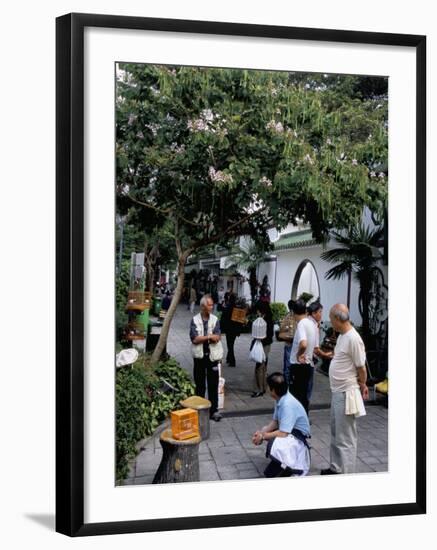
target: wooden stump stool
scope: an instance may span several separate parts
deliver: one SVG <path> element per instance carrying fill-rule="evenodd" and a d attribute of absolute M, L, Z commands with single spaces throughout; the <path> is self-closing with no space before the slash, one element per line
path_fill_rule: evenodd
<path fill-rule="evenodd" d="M 204 398 L 197 396 L 193 396 L 179 402 L 183 408 L 190 408 L 195 410 L 198 412 L 199 424 L 199 430 L 202 440 L 208 439 L 210 434 L 210 414 L 211 402 Z"/>
<path fill-rule="evenodd" d="M 160 443 L 163 449 L 163 457 L 153 480 L 153 484 L 162 483 L 171 483 L 199 481 L 199 459 L 198 452 L 199 444 L 201 440 L 200 436 L 182 440 L 173 439 L 171 429 L 164 430 L 160 437 Z"/>

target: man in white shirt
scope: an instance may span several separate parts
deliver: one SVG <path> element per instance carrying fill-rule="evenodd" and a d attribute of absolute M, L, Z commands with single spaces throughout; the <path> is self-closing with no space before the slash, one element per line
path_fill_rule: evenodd
<path fill-rule="evenodd" d="M 315 301 L 310 304 L 307 309 L 308 314 L 308 318 L 313 322 L 316 333 L 316 343 L 314 349 L 314 355 L 322 359 L 332 359 L 334 353 L 323 351 L 320 347 L 320 325 L 322 318 L 323 310 L 323 306 L 319 301 Z M 310 401 L 312 393 L 314 377 L 314 369 L 313 367 L 311 377 L 309 382 L 308 389 L 308 401 Z"/>
<path fill-rule="evenodd" d="M 304 407 L 307 413 L 309 408 L 308 389 L 312 376 L 314 367 L 313 360 L 313 353 L 317 343 L 318 332 L 315 325 L 307 316 L 306 303 L 302 300 L 298 300 L 291 305 L 297 324 L 290 355 L 290 391 L 301 403 Z"/>
<path fill-rule="evenodd" d="M 357 443 L 357 433 L 356 418 L 365 414 L 363 399 L 368 399 L 368 389 L 366 383 L 367 375 L 365 363 L 366 359 L 364 344 L 360 336 L 350 322 L 348 308 L 343 304 L 335 304 L 330 311 L 330 320 L 335 331 L 339 333 L 329 371 L 330 384 L 332 393 L 331 404 L 331 434 L 330 457 L 330 468 L 321 471 L 322 475 L 345 473 L 354 473 L 356 465 Z"/>

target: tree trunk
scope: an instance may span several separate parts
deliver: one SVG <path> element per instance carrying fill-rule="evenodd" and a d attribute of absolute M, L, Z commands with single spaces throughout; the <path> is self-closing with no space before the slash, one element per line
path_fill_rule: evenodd
<path fill-rule="evenodd" d="M 252 267 L 253 268 L 249 268 L 249 280 L 251 296 L 251 306 L 253 307 L 255 303 L 257 291 L 257 285 L 256 268 Z"/>
<path fill-rule="evenodd" d="M 172 431 L 169 429 L 163 432 L 160 438 L 160 443 L 163 449 L 163 454 L 161 462 L 153 480 L 153 484 L 164 483 L 171 483 L 199 481 L 199 460 L 198 451 L 201 440 L 200 436 L 185 440 L 176 440 L 172 438 Z"/>
<path fill-rule="evenodd" d="M 361 286 L 362 304 L 363 309 L 362 316 L 362 327 L 363 339 L 367 348 L 370 344 L 370 334 L 369 311 L 369 307 L 370 283 L 369 278 L 364 275 L 361 279 L 360 288 Z"/>
<path fill-rule="evenodd" d="M 348 270 L 347 279 L 348 277 L 347 286 L 347 304 L 348 309 L 350 309 L 350 305 L 351 287 L 352 273 L 350 269 Z"/>
<path fill-rule="evenodd" d="M 178 259 L 178 280 L 174 295 L 169 308 L 166 314 L 159 339 L 151 358 L 151 363 L 156 364 L 159 360 L 166 346 L 168 336 L 171 323 L 181 298 L 184 284 L 185 272 L 184 272 L 186 261 L 190 252 L 183 252 Z"/>
<path fill-rule="evenodd" d="M 147 266 L 146 268 L 147 272 L 146 279 L 146 289 L 153 294 L 154 288 L 154 267 L 151 262 L 147 262 Z"/>

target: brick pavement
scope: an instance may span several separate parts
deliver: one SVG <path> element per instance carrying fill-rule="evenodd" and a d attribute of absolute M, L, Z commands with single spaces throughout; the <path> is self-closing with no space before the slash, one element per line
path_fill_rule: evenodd
<path fill-rule="evenodd" d="M 199 450 L 201 481 L 207 481 L 261 478 L 268 461 L 265 457 L 265 446 L 257 447 L 252 444 L 251 437 L 254 431 L 270 421 L 274 405 L 270 396 L 251 398 L 254 365 L 247 359 L 251 336 L 247 333 L 236 339 L 235 351 L 237 368 L 223 366 L 223 372 L 226 382 L 224 417 L 219 423 L 211 422 L 211 436 L 207 441 L 201 442 Z M 388 471 L 388 410 L 380 405 L 368 405 L 367 416 L 357 419 L 359 438 L 358 446 L 357 473 Z M 330 394 L 328 377 L 316 371 L 310 418 L 312 423 L 311 428 L 312 465 L 309 475 L 318 475 L 321 469 L 329 466 L 329 444 L 330 440 L 329 411 Z M 158 430 L 153 437 L 146 441 L 136 459 L 131 462 L 130 472 L 124 484 L 129 485 L 151 483 L 161 460 L 162 453 Z M 176 358 L 182 367 L 192 376 L 192 358 L 188 334 L 191 315 L 184 305 L 180 305 L 172 323 L 167 349 L 170 355 Z M 283 343 L 275 341 L 271 347 L 268 371 L 282 370 Z M 161 427 L 168 425 L 168 420 Z"/>
<path fill-rule="evenodd" d="M 250 398 L 251 393 L 254 389 L 254 363 L 248 360 L 251 334 L 242 334 L 236 341 L 234 347 L 237 367 L 233 368 L 224 364 L 222 368 L 222 376 L 226 379 L 225 394 L 225 408 L 223 412 L 226 414 L 267 411 L 271 410 L 271 399 L 267 394 L 258 398 Z M 168 339 L 167 350 L 170 355 L 175 358 L 186 371 L 192 376 L 193 366 L 193 360 L 191 354 L 191 345 L 188 334 L 192 315 L 184 305 L 180 305 L 172 322 Z M 329 380 L 325 374 L 319 373 L 316 368 L 311 404 L 312 408 L 328 407 L 330 402 Z M 283 352 L 284 344 L 275 340 L 271 346 L 268 364 L 268 373 L 283 370 Z M 226 355 L 226 340 L 223 336 L 222 341 Z"/>
<path fill-rule="evenodd" d="M 252 433 L 270 421 L 271 414 L 231 417 L 223 418 L 219 423 L 211 422 L 211 434 L 208 440 L 201 442 L 199 449 L 200 471 L 200 481 L 211 481 L 260 478 L 269 461 L 265 457 L 265 446 L 255 447 L 251 441 Z M 358 448 L 357 473 L 388 471 L 388 455 L 387 432 L 388 410 L 381 406 L 368 406 L 367 415 L 357 420 L 359 437 Z M 320 469 L 329 467 L 329 409 L 311 411 L 310 415 L 312 423 L 311 453 L 312 457 L 310 475 L 319 475 Z M 150 484 L 161 460 L 162 453 L 158 434 L 146 443 L 137 458 L 132 462 L 129 477 L 125 480 L 124 485 Z M 272 399 L 269 404 L 272 408 Z"/>

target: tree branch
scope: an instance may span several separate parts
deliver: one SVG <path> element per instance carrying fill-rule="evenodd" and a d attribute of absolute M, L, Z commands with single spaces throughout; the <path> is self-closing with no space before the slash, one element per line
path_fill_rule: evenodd
<path fill-rule="evenodd" d="M 199 247 L 208 245 L 218 241 L 225 235 L 230 236 L 239 236 L 241 233 L 236 229 L 250 220 L 253 219 L 267 209 L 267 206 L 265 206 L 257 211 L 249 214 L 240 220 L 232 224 L 225 230 L 221 233 L 213 237 L 198 240 L 193 243 L 192 246 L 193 249 L 197 249 Z"/>
<path fill-rule="evenodd" d="M 148 203 L 143 202 L 136 199 L 129 194 L 125 195 L 137 204 L 153 210 L 164 215 L 169 213 L 172 211 L 169 209 L 162 209 L 152 205 Z"/>
<path fill-rule="evenodd" d="M 136 199 L 129 194 L 125 195 L 137 204 L 153 210 L 161 214 L 166 215 L 170 214 L 173 210 L 169 208 L 165 209 L 159 208 L 155 206 L 148 203 L 143 202 Z M 187 219 L 180 214 L 177 214 L 178 217 L 187 224 L 191 225 L 195 227 L 202 227 L 202 224 L 199 224 Z"/>

